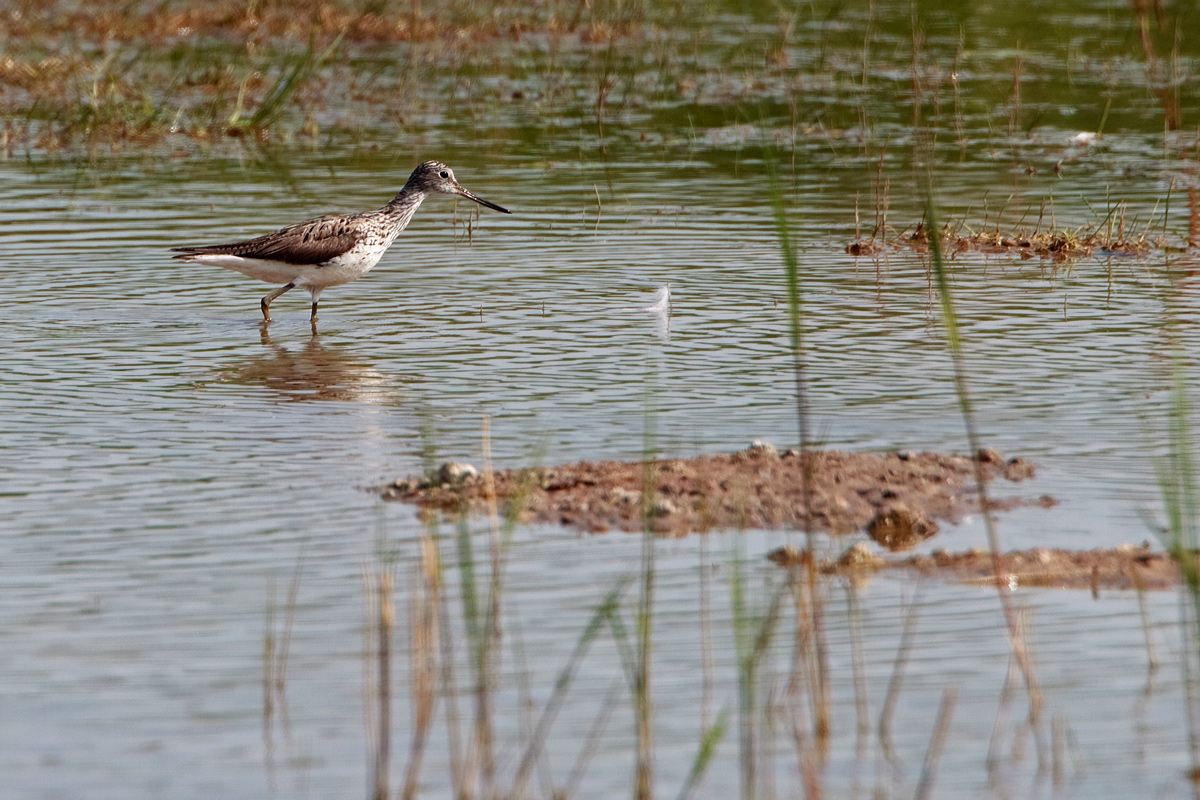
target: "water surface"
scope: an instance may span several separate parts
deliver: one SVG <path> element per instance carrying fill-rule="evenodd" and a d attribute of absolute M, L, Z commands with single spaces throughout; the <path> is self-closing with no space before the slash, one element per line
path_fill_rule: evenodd
<path fill-rule="evenodd" d="M 865 11 L 797 24 L 776 81 L 750 86 L 736 77 L 778 29 L 749 10 L 719 16 L 690 61 L 655 62 L 646 43 L 613 50 L 623 66 L 602 127 L 595 120 L 595 51 L 573 52 L 560 77 L 571 91 L 534 103 L 547 82 L 537 40 L 503 48 L 515 66 L 476 77 L 506 101 L 472 115 L 462 104 L 416 116 L 411 129 L 379 128 L 373 142 L 190 153 L 187 157 L 32 155 L 0 164 L 0 229 L 6 297 L 0 334 L 0 601 L 7 624 L 0 628 L 0 768 L 16 795 L 109 797 L 328 796 L 364 787 L 368 748 L 363 722 L 364 570 L 394 558 L 403 620 L 424 530 L 413 509 L 382 503 L 362 488 L 422 471 L 427 453 L 480 463 L 482 418 L 490 417 L 492 456 L 500 466 L 642 456 L 650 407 L 656 447 L 667 456 L 740 448 L 757 438 L 792 447 L 798 439 L 782 265 L 767 192 L 767 158 L 780 161 L 800 263 L 813 423 L 823 445 L 866 451 L 967 449 L 928 262 L 902 249 L 875 261 L 850 257 L 843 247 L 873 224 L 882 164 L 892 231 L 917 224 L 923 211 L 913 169 L 923 138 L 912 130 L 909 8 L 879 5 L 867 94 L 861 95 Z M 1159 503 L 1151 456 L 1160 445 L 1169 348 L 1163 334 L 1166 257 L 1095 257 L 1071 264 L 967 254 L 952 265 L 980 431 L 988 445 L 1038 464 L 1037 479 L 1006 491 L 1056 497 L 1059 505 L 1004 514 L 1000 530 L 1005 547 L 1108 547 L 1149 538 Z M 947 72 L 958 56 L 963 144 L 956 142 L 950 83 L 921 116 L 937 133 L 935 180 L 942 212 L 980 225 L 1031 225 L 1044 206 L 1057 227 L 1099 227 L 1112 205 L 1182 241 L 1190 157 L 1128 59 L 1132 13 L 1080 2 L 1026 13 L 1046 24 L 1024 27 L 1001 7 L 927 12 L 926 69 Z M 1057 791 L 1077 797 L 1183 796 L 1188 762 L 1178 663 L 1177 599 L 1169 592 L 1146 599 L 1160 670 L 1151 676 L 1137 597 L 1021 590 L 1050 719 L 1061 720 L 1071 745 Z M 961 692 L 937 786 L 942 795 L 1051 793 L 1054 783 L 1020 733 L 1021 699 L 1000 731 L 1000 771 L 985 769 L 1009 653 L 994 591 L 927 583 L 915 594 L 921 612 L 895 725 L 898 770 L 856 739 L 847 590 L 828 587 L 835 732 L 826 781 L 835 797 L 913 791 L 944 686 Z M 672 795 L 685 777 L 704 724 L 737 702 L 728 577 L 738 551 L 756 598 L 779 577 L 759 558 L 789 534 L 751 532 L 660 543 L 653 671 L 659 789 Z M 423 157 L 445 159 L 468 188 L 513 210 L 512 217 L 432 198 L 373 273 L 323 295 L 319 333 L 311 333 L 303 294 L 281 297 L 269 332 L 259 328 L 258 298 L 271 288 L 238 275 L 170 260 L 167 247 L 248 237 L 321 212 L 379 207 Z M 542 703 L 596 603 L 639 559 L 639 537 L 521 527 L 508 560 L 505 647 L 497 699 L 504 775 L 519 757 L 522 682 Z M 614 684 L 617 707 L 580 794 L 622 796 L 632 784 L 632 718 L 616 645 L 600 637 L 554 730 L 551 764 L 561 783 Z M 857 592 L 871 718 L 877 721 L 914 581 L 900 576 L 877 579 Z M 289 673 L 288 725 L 263 731 L 262 687 L 264 620 L 301 564 Z M 734 727 L 702 784 L 701 796 L 730 797 L 739 785 Z M 763 750 L 781 796 L 798 794 L 789 734 L 783 726 Z M 422 775 L 429 795 L 448 791 L 447 731 L 439 720 Z M 701 571 L 710 572 L 714 689 L 704 692 Z M 1020 27 L 1026 87 L 1017 126 L 1010 131 L 1014 27 Z M 638 310 L 667 282 L 674 296 L 668 336 Z M 935 540 L 949 550 L 985 546 L 982 524 L 971 518 Z M 761 678 L 768 695 L 786 681 L 790 644 L 781 634 Z M 397 763 L 408 750 L 407 665 L 397 665 Z M 1100 125 L 1107 91 L 1114 97 L 1100 144 L 1078 148 L 1069 137 Z M 433 93 L 453 97 L 463 76 L 444 72 Z M 1197 336 L 1188 316 L 1179 332 L 1189 352 Z"/>

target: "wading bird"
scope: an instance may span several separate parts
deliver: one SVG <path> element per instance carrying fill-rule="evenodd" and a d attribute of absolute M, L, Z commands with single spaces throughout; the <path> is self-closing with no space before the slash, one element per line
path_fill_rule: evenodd
<path fill-rule="evenodd" d="M 234 243 L 174 248 L 181 260 L 231 269 L 256 279 L 282 286 L 260 300 L 265 324 L 271 322 L 270 304 L 282 294 L 298 286 L 309 290 L 312 300 L 311 322 L 316 323 L 319 297 L 325 289 L 356 280 L 374 267 L 400 232 L 404 230 L 425 198 L 434 193 L 457 195 L 503 213 L 510 213 L 507 209 L 480 198 L 459 184 L 450 168 L 438 161 L 427 161 L 416 168 L 401 191 L 385 206 L 375 211 L 344 215 L 327 215 L 292 225 L 253 239 Z"/>

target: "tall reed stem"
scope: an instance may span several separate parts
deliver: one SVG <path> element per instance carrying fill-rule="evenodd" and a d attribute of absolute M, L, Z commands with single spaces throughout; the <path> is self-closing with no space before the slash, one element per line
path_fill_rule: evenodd
<path fill-rule="evenodd" d="M 803 320 L 803 297 L 797 254 L 792 242 L 786 208 L 774 158 L 768 160 L 770 185 L 776 231 L 784 264 L 788 299 L 790 340 L 796 396 L 797 418 L 800 437 L 801 492 L 804 509 L 804 529 L 809 557 L 806 561 L 807 603 L 797 602 L 797 637 L 811 641 L 816 664 L 810 675 L 810 688 L 812 693 L 815 735 L 822 751 L 827 745 L 831 728 L 828 673 L 828 657 L 824 627 L 823 598 L 816 564 L 812 518 L 812 474 L 816 464 L 815 454 L 811 452 L 810 407 L 807 385 Z"/>
<path fill-rule="evenodd" d="M 1030 701 L 1030 725 L 1037 732 L 1042 704 L 1042 698 L 1036 682 L 1031 659 L 1011 595 L 1011 588 L 1005 574 L 1000 542 L 988 494 L 983 462 L 980 457 L 981 447 L 968 387 L 962 337 L 959 330 L 954 302 L 941 244 L 941 231 L 935 212 L 932 187 L 926 197 L 926 220 L 934 272 L 940 300 L 944 328 L 951 357 L 956 391 L 970 449 L 981 509 L 990 551 L 995 583 L 1008 630 L 1012 652 L 1024 678 Z"/>

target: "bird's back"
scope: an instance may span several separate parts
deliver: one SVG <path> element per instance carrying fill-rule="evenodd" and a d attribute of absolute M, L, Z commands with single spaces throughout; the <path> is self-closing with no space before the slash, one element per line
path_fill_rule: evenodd
<path fill-rule="evenodd" d="M 366 214 L 349 215 L 328 215 L 298 223 L 252 239 L 232 243 L 174 248 L 179 254 L 176 258 L 191 260 L 196 256 L 227 255 L 250 259 L 269 260 L 298 265 L 320 265 L 352 250 L 370 234 L 370 224 Z"/>

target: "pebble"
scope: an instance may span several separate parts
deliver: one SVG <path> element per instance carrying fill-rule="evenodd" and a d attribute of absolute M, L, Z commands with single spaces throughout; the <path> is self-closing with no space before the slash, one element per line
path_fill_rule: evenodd
<path fill-rule="evenodd" d="M 1033 477 L 1035 471 L 1033 466 L 1023 458 L 1017 457 L 1013 457 L 1007 461 L 1005 476 L 1007 479 L 1015 482 Z"/>
<path fill-rule="evenodd" d="M 856 568 L 878 568 L 884 566 L 885 560 L 874 553 L 866 542 L 859 541 L 850 548 L 839 558 L 838 563 L 842 566 Z"/>
<path fill-rule="evenodd" d="M 456 462 L 452 461 L 442 464 L 438 471 L 437 475 L 439 483 L 444 484 L 456 485 L 462 483 L 468 479 L 478 477 L 478 470 L 471 464 L 464 462 Z"/>
<path fill-rule="evenodd" d="M 628 505 L 636 505 L 641 503 L 641 492 L 620 487 L 614 487 L 611 492 L 611 497 L 617 502 Z"/>
<path fill-rule="evenodd" d="M 989 463 L 996 464 L 1003 463 L 1003 458 L 995 449 L 985 447 L 979 449 L 977 453 L 977 460 L 981 463 Z"/>
<path fill-rule="evenodd" d="M 935 535 L 939 529 L 937 524 L 922 513 L 902 504 L 896 504 L 878 513 L 866 526 L 868 533 L 872 539 L 890 551 L 896 551 L 910 549 L 919 541 Z"/>
<path fill-rule="evenodd" d="M 677 507 L 668 498 L 660 498 L 654 502 L 649 511 L 650 515 L 654 517 L 662 517 L 677 513 L 678 511 Z"/>
<path fill-rule="evenodd" d="M 749 445 L 748 452 L 755 453 L 771 456 L 777 456 L 778 452 L 776 447 L 768 442 L 756 439 Z"/>

